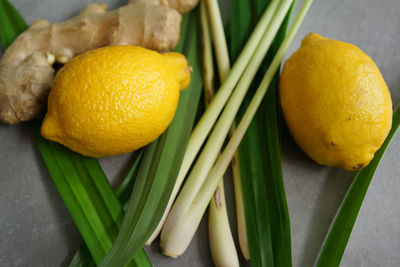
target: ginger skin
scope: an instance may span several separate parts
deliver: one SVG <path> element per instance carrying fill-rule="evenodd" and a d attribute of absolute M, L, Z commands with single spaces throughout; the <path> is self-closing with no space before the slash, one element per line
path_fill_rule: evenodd
<path fill-rule="evenodd" d="M 197 4 L 200 1 L 198 0 L 146 0 L 149 2 L 156 4 L 168 6 L 177 10 L 181 13 L 186 13 L 193 9 Z M 137 2 L 142 0 L 131 0 L 131 2 Z"/>
<path fill-rule="evenodd" d="M 137 45 L 163 52 L 172 49 L 179 42 L 181 14 L 176 10 L 167 5 L 171 2 L 175 7 L 179 5 L 180 0 L 130 0 L 127 5 L 112 11 L 107 11 L 106 5 L 94 3 L 90 4 L 83 8 L 79 15 L 63 22 L 52 24 L 45 20 L 37 20 L 11 44 L 4 54 L 0 61 L 0 120 L 9 124 L 13 124 L 38 117 L 46 102 L 54 74 L 53 63 L 58 62 L 63 64 L 73 57 L 88 50 L 109 45 Z M 198 0 L 186 0 L 193 4 L 190 9 L 186 6 L 179 11 L 188 11 L 196 5 Z"/>

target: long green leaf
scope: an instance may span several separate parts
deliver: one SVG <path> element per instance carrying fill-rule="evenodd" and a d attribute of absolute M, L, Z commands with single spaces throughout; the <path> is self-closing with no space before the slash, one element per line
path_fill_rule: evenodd
<path fill-rule="evenodd" d="M 131 168 L 126 176 L 123 181 L 115 192 L 116 195 L 122 206 L 125 206 L 128 202 L 136 180 L 138 173 L 141 161 L 143 157 L 144 150 L 142 149 L 137 156 Z"/>
<path fill-rule="evenodd" d="M 37 121 L 32 124 L 32 129 L 35 141 L 44 160 L 52 178 L 71 215 L 82 235 L 95 262 L 99 263 L 111 247 L 112 243 L 116 236 L 122 220 L 123 212 L 122 207 L 115 195 L 97 160 L 85 157 L 70 151 L 64 147 L 53 142 L 43 139 L 39 132 L 41 122 Z M 6 0 L 0 0 L 0 36 L 3 49 L 7 47 L 22 31 L 26 29 L 26 24 L 20 15 L 10 3 Z M 137 252 L 129 266 L 152 266 L 143 250 L 137 250 Z M 90 257 L 86 254 L 80 258 L 90 261 Z"/>
<path fill-rule="evenodd" d="M 290 221 L 285 193 L 281 163 L 279 128 L 278 79 L 280 74 L 277 74 L 245 136 L 239 148 L 239 158 L 246 158 L 245 162 L 240 165 L 246 214 L 250 254 L 252 263 L 256 266 L 292 266 L 291 251 Z M 238 17 L 241 25 L 231 24 L 231 54 L 234 59 L 237 55 L 238 47 L 243 46 L 243 41 L 247 38 L 249 30 L 256 22 L 270 1 L 255 0 L 246 2 L 235 0 L 232 4 L 231 17 Z M 269 65 L 280 44 L 284 38 L 293 7 L 292 7 L 278 33 L 271 48 L 264 61 L 259 73 L 252 86 L 253 93 L 263 74 Z M 243 105 L 242 112 L 244 111 L 251 99 L 251 92 L 246 98 Z M 234 30 L 237 26 L 239 30 Z"/>
<path fill-rule="evenodd" d="M 14 7 L 13 5 L 6 0 L 0 0 L 0 28 L 1 26 L 0 32 L 1 46 L 3 51 L 8 47 L 19 34 L 27 28 L 27 24 L 19 13 Z"/>
<path fill-rule="evenodd" d="M 131 168 L 121 184 L 118 188 L 115 193 L 118 199 L 123 207 L 127 204 L 135 182 L 143 154 L 143 150 L 141 150 Z M 81 267 L 85 266 L 87 267 L 96 266 L 96 265 L 85 243 L 83 243 L 77 252 L 74 256 L 70 264 L 69 263 L 69 267 Z"/>
<path fill-rule="evenodd" d="M 147 240 L 151 235 L 158 224 L 162 216 L 172 192 L 194 121 L 198 105 L 202 91 L 202 79 L 200 61 L 199 25 L 198 10 L 191 12 L 184 52 L 188 59 L 190 65 L 193 69 L 190 86 L 184 91 L 181 94 L 178 108 L 172 123 L 166 132 L 158 139 L 146 148 L 144 156 L 128 207 L 121 230 L 112 248 L 101 264 L 100 266 L 124 266 Z"/>
<path fill-rule="evenodd" d="M 34 137 L 40 152 L 54 182 L 85 242 L 96 264 L 100 263 L 111 247 L 118 233 L 123 217 L 123 210 L 100 166 L 96 159 L 86 157 L 71 151 L 60 145 L 42 138 L 39 133 L 40 126 L 41 122 L 35 122 L 33 128 Z M 143 250 L 138 251 L 130 265 L 131 266 L 152 266 Z M 86 260 L 90 261 L 88 255 L 79 254 Z"/>
<path fill-rule="evenodd" d="M 354 225 L 373 176 L 385 152 L 399 129 L 400 123 L 400 106 L 394 111 L 391 130 L 382 146 L 375 154 L 373 159 L 368 166 L 358 172 L 349 188 L 336 216 L 325 241 L 318 260 L 316 266 L 321 267 L 334 267 L 339 266 Z"/>

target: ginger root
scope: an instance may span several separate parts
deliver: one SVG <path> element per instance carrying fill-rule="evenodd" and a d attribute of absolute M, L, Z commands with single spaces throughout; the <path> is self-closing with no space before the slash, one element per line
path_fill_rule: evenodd
<path fill-rule="evenodd" d="M 197 4 L 200 1 L 198 0 L 146 0 L 149 2 L 156 4 L 168 6 L 177 10 L 181 13 L 186 13 L 193 9 Z M 131 2 L 137 2 L 142 0 L 131 0 Z"/>
<path fill-rule="evenodd" d="M 79 15 L 64 22 L 52 24 L 45 20 L 37 20 L 10 45 L 0 61 L 0 120 L 6 123 L 12 124 L 32 119 L 38 116 L 46 102 L 54 74 L 53 63 L 56 62 L 64 64 L 71 58 L 88 50 L 109 45 L 138 45 L 159 51 L 171 50 L 179 42 L 181 15 L 175 8 L 182 12 L 187 12 L 197 4 L 198 0 L 130 0 L 127 5 L 112 11 L 107 11 L 107 6 L 103 4 L 92 3 L 83 8 Z"/>

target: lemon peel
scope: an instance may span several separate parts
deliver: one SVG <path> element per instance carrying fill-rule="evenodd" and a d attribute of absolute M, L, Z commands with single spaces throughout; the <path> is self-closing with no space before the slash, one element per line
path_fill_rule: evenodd
<path fill-rule="evenodd" d="M 91 50 L 70 60 L 57 74 L 54 80 L 48 101 L 48 110 L 41 129 L 41 133 L 44 137 L 62 144 L 75 151 L 87 156 L 96 157 L 110 156 L 133 151 L 150 143 L 163 133 L 171 122 L 177 107 L 180 91 L 186 88 L 190 81 L 190 70 L 186 59 L 183 55 L 173 52 L 161 54 L 151 50 L 136 46 L 110 46 Z"/>
<path fill-rule="evenodd" d="M 370 57 L 357 47 L 351 44 L 336 40 L 328 39 L 314 32 L 305 37 L 300 48 L 288 59 L 283 68 L 280 80 L 280 96 L 283 113 L 290 132 L 300 147 L 313 159 L 321 164 L 340 167 L 350 170 L 356 170 L 367 166 L 385 139 L 391 127 L 392 119 L 392 103 L 389 90 L 378 68 Z"/>

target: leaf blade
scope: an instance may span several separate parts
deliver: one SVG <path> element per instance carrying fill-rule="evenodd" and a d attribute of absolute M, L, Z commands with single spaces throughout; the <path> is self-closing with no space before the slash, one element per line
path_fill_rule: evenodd
<path fill-rule="evenodd" d="M 395 136 L 400 126 L 400 105 L 394 111 L 392 122 L 392 127 L 386 139 L 380 149 L 375 154 L 373 159 L 370 164 L 358 172 L 348 190 L 330 229 L 322 248 L 316 264 L 317 267 L 328 266 L 339 266 L 346 247 L 359 212 L 373 176 L 379 164 L 391 142 Z"/>
<path fill-rule="evenodd" d="M 126 206 L 133 188 L 133 187 L 143 155 L 144 150 L 141 150 L 137 156 L 131 168 L 121 184 L 115 192 L 115 194 L 123 207 Z M 85 243 L 83 243 L 75 254 L 69 266 L 70 267 L 96 266 L 96 265 Z M 139 263 L 146 260 L 145 257 L 147 257 L 143 250 L 140 250 L 138 254 L 134 256 L 136 257 L 135 261 Z"/>
<path fill-rule="evenodd" d="M 22 17 L 12 4 L 7 0 L 0 0 L 0 23 L 1 27 L 0 36 L 1 45 L 3 52 L 9 46 L 18 35 L 28 27 L 26 23 Z"/>
<path fill-rule="evenodd" d="M 291 266 L 291 252 L 290 219 L 287 204 L 283 179 L 281 161 L 279 131 L 278 81 L 279 74 L 277 74 L 246 134 L 239 148 L 239 158 L 246 158 L 246 164 L 240 164 L 243 190 L 245 200 L 246 220 L 249 238 L 249 245 L 252 263 L 258 266 Z M 252 86 L 251 92 L 255 91 L 258 81 L 262 80 L 262 75 L 268 67 L 273 57 L 284 37 L 293 8 L 294 3 L 278 33 L 271 48 L 266 57 Z M 266 7 L 269 1 L 255 1 L 247 2 L 247 14 L 244 16 L 245 8 L 240 9 L 242 14 L 238 14 L 241 24 L 245 19 L 248 24 L 252 17 L 256 19 L 246 26 L 249 27 L 256 23 L 261 13 Z M 246 35 L 246 29 L 239 31 L 231 30 L 231 37 L 237 39 L 242 38 L 239 34 Z M 242 114 L 251 99 L 251 94 L 248 94 L 242 107 Z M 237 49 L 232 49 L 233 58 Z M 233 45 L 239 45 L 233 41 Z M 232 10 L 233 15 L 236 10 Z"/>
<path fill-rule="evenodd" d="M 33 127 L 34 137 L 43 158 L 51 174 L 53 180 L 84 240 L 93 258 L 94 262 L 98 264 L 104 257 L 111 247 L 112 243 L 116 236 L 122 220 L 122 215 L 119 220 L 114 221 L 104 202 L 115 202 L 116 197 L 113 192 L 102 195 L 101 198 L 92 197 L 99 193 L 99 188 L 93 185 L 95 180 L 97 180 L 96 184 L 103 189 L 107 187 L 111 189 L 111 187 L 101 168 L 96 159 L 85 157 L 69 150 L 56 143 L 46 140 L 39 135 L 40 123 L 36 122 Z M 142 248 L 134 257 L 129 266 L 152 266 Z M 91 166 L 92 171 L 97 172 L 101 175 L 95 176 L 88 175 L 89 171 L 82 171 L 83 166 Z M 123 214 L 122 205 L 116 212 Z M 92 180 L 84 182 L 80 181 L 87 179 Z M 86 256 L 81 259 L 89 259 Z M 86 264 L 91 265 L 90 261 Z"/>
<path fill-rule="evenodd" d="M 145 243 L 157 226 L 165 209 L 174 186 L 177 175 L 194 122 L 197 108 L 202 92 L 202 78 L 200 69 L 200 51 L 198 38 L 199 32 L 198 16 L 197 11 L 190 13 L 191 18 L 188 27 L 187 39 L 184 46 L 184 51 L 193 70 L 191 79 L 191 83 L 188 88 L 181 93 L 178 108 L 171 124 L 166 132 L 158 139 L 147 147 L 145 151 L 144 156 L 132 194 L 127 213 L 119 235 L 113 247 L 100 266 L 123 266 L 137 249 Z"/>

